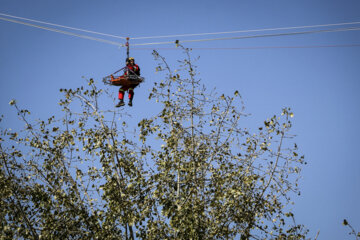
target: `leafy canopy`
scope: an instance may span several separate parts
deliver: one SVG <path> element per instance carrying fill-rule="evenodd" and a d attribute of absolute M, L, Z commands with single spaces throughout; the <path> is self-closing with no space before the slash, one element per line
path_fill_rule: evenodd
<path fill-rule="evenodd" d="M 29 111 L 20 109 L 14 100 L 9 103 L 15 107 L 20 118 L 25 124 L 24 130 L 17 132 L 2 128 L 0 143 L 1 158 L 0 185 L 0 215 L 1 219 L 0 232 L 3 239 L 222 239 L 304 239 L 308 231 L 301 225 L 295 224 L 294 215 L 289 210 L 292 193 L 299 193 L 297 182 L 304 159 L 299 154 L 291 132 L 293 114 L 289 108 L 284 108 L 280 116 L 274 116 L 264 121 L 264 125 L 254 132 L 243 127 L 241 121 L 245 116 L 242 100 L 238 90 L 231 96 L 219 95 L 214 91 L 209 91 L 197 77 L 196 67 L 188 49 L 182 48 L 185 56 L 174 71 L 162 56 L 154 50 L 153 54 L 158 64 L 156 70 L 161 74 L 162 80 L 155 82 L 149 98 L 162 106 L 159 112 L 140 121 L 133 129 L 128 123 L 132 118 L 120 110 L 109 110 L 109 106 L 102 107 L 101 102 L 110 97 L 107 89 L 100 89 L 91 78 L 87 85 L 76 89 L 61 89 L 65 97 L 59 101 L 64 116 L 51 116 L 48 120 L 29 121 Z"/>

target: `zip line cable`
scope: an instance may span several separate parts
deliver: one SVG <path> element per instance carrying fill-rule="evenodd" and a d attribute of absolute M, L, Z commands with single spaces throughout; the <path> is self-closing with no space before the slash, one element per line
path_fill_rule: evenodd
<path fill-rule="evenodd" d="M 290 27 L 270 28 L 259 29 L 249 30 L 243 30 L 223 32 L 203 33 L 172 35 L 157 36 L 139 37 L 131 38 L 131 40 L 148 39 L 159 38 L 182 37 L 194 36 L 215 35 L 223 34 L 244 33 L 256 32 L 267 31 L 285 30 L 298 29 L 324 27 L 336 26 L 351 25 L 360 24 L 360 22 L 347 22 L 343 23 L 326 24 L 316 25 L 310 25 Z M 97 32 L 83 29 L 71 27 L 42 21 L 26 18 L 16 16 L 3 13 L 0 13 L 0 16 L 2 16 L 14 18 L 33 22 L 50 25 L 53 26 L 65 28 L 73 30 L 81 31 L 94 34 L 111 37 L 123 39 L 126 39 L 126 37 L 118 36 L 116 35 Z"/>
<path fill-rule="evenodd" d="M 311 25 L 303 26 L 289 27 L 273 28 L 269 28 L 250 30 L 241 30 L 235 31 L 221 32 L 205 33 L 191 34 L 171 35 L 158 36 L 140 37 L 131 38 L 132 40 L 145 39 L 161 38 L 180 37 L 196 36 L 213 35 L 225 34 L 242 33 L 256 32 L 269 31 L 283 30 L 300 29 L 308 28 L 325 27 L 336 26 L 360 24 L 360 22 L 347 22 L 345 23 L 326 24 L 320 25 Z"/>
<path fill-rule="evenodd" d="M 360 44 L 340 44 L 338 45 L 314 45 L 294 46 L 268 46 L 248 47 L 211 47 L 205 48 L 199 47 L 191 48 L 189 49 L 196 50 L 243 50 L 264 49 L 290 49 L 311 48 L 325 48 L 346 47 L 360 47 Z M 153 48 L 147 47 L 149 48 L 143 47 L 134 47 L 133 50 L 155 50 L 153 49 L 160 50 L 177 50 L 176 46 L 171 48 L 172 47 L 164 48 L 166 47 Z"/>
<path fill-rule="evenodd" d="M 298 32 L 281 33 L 275 34 L 250 35 L 248 36 L 228 37 L 222 38 L 204 39 L 184 40 L 178 41 L 182 43 L 187 42 L 200 42 L 209 41 L 228 40 L 237 39 L 260 38 L 265 37 L 288 36 L 293 35 L 310 34 L 315 33 L 332 32 L 349 31 L 353 31 L 360 30 L 360 27 L 352 27 L 350 28 L 340 28 L 336 29 L 318 30 Z M 121 47 L 125 47 L 126 45 L 121 43 L 93 37 L 85 35 L 70 32 L 57 29 L 33 24 L 12 19 L 5 18 L 0 16 L 0 20 L 8 21 L 11 22 L 25 25 L 46 30 L 82 38 L 114 45 Z M 144 43 L 132 44 L 132 46 L 160 45 L 161 44 L 174 44 L 174 41 L 168 42 L 160 42 Z M 0 15 L 5 15 L 3 14 L 0 13 Z"/>
<path fill-rule="evenodd" d="M 20 21 L 6 18 L 0 17 L 1 20 L 7 21 L 11 22 L 25 25 L 33 27 L 38 28 L 45 30 L 51 31 L 64 34 L 81 38 L 86 39 L 92 40 L 105 43 L 122 47 L 125 46 L 124 44 L 117 42 L 107 40 L 84 35 L 74 33 L 47 27 L 37 25 Z"/>
<path fill-rule="evenodd" d="M 39 23 L 48 25 L 53 26 L 70 29 L 73 30 L 85 32 L 95 34 L 111 37 L 123 39 L 126 39 L 126 37 L 123 37 L 115 35 L 103 33 L 93 31 L 77 28 L 67 26 L 56 24 L 51 23 L 42 21 L 40 21 L 32 19 L 15 16 L 2 13 L 0 13 L 1 16 L 9 17 L 27 21 Z"/>
<path fill-rule="evenodd" d="M 230 37 L 221 38 L 205 39 L 185 40 L 178 41 L 179 43 L 192 42 L 216 41 L 221 40 L 245 39 L 255 38 L 270 37 L 284 36 L 299 35 L 306 34 L 321 33 L 330 32 L 351 31 L 355 31 L 360 30 L 360 27 L 353 27 L 351 28 L 340 28 L 336 29 L 320 30 L 309 31 L 297 32 L 283 33 L 273 34 L 253 35 L 246 36 Z M 146 43 L 132 44 L 132 46 L 141 46 L 152 45 L 169 44 L 173 44 L 176 42 L 172 41 L 170 42 L 158 42 Z"/>

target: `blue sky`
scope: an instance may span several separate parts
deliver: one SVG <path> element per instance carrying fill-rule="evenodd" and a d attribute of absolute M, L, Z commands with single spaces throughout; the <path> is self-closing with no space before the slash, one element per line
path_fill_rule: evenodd
<path fill-rule="evenodd" d="M 291 107 L 295 114 L 293 132 L 297 134 L 296 141 L 308 164 L 304 169 L 300 183 L 302 195 L 295 200 L 294 210 L 297 222 L 306 225 L 310 230 L 310 237 L 314 238 L 319 229 L 319 239 L 348 239 L 348 229 L 340 224 L 345 217 L 359 232 L 360 228 L 360 161 L 358 152 L 360 144 L 360 127 L 358 122 L 360 117 L 360 30 L 302 35 L 189 43 L 183 46 L 194 48 L 192 56 L 201 56 L 197 64 L 201 79 L 210 88 L 216 87 L 218 92 L 230 94 L 237 90 L 243 95 L 247 113 L 251 113 L 246 126 L 254 128 L 262 123 L 265 119 L 281 112 L 282 107 Z M 340 23 L 360 21 L 360 0 L 349 0 L 255 1 L 251 0 L 199 1 L 140 0 L 131 2 L 116 0 L 97 1 L 91 0 L 63 1 L 27 0 L 0 0 L 0 13 L 7 14 L 79 28 L 127 37 L 135 37 L 218 32 Z M 57 104 L 60 96 L 59 89 L 77 87 L 83 84 L 82 76 L 100 81 L 102 77 L 121 68 L 125 57 L 125 49 L 99 42 L 74 37 L 0 20 L 0 110 L 6 117 L 1 127 L 17 127 L 17 116 L 7 103 L 12 99 L 16 99 L 19 105 L 30 110 L 35 118 L 45 118 L 59 113 L 60 109 Z M 155 110 L 147 99 L 153 81 L 159 80 L 159 75 L 155 73 L 155 64 L 150 49 L 155 48 L 172 63 L 182 57 L 181 52 L 173 49 L 173 45 L 157 45 L 131 48 L 131 54 L 140 66 L 146 82 L 135 91 L 134 107 L 125 109 L 137 119 L 153 114 Z M 129 44 L 165 41 L 175 41 L 178 37 L 163 39 L 132 40 Z M 237 34 L 206 36 L 207 38 L 243 36 L 242 32 Z M 270 32 L 256 32 L 250 34 L 265 34 Z M 178 39 L 197 39 L 201 37 L 191 37 Z M 107 40 L 122 42 L 119 38 Z M 109 102 L 109 108 L 113 108 L 114 102 Z"/>

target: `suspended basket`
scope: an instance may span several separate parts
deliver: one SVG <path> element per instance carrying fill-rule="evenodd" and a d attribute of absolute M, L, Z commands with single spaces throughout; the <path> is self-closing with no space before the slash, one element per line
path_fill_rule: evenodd
<path fill-rule="evenodd" d="M 110 85 L 117 86 L 128 87 L 132 87 L 136 86 L 141 83 L 144 82 L 144 78 L 136 75 L 127 75 L 115 76 L 111 75 L 103 78 L 103 82 Z"/>

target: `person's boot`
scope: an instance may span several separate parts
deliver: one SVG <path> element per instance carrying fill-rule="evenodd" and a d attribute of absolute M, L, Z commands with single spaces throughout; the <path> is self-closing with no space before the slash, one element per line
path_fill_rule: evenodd
<path fill-rule="evenodd" d="M 132 107 L 130 106 L 134 105 L 132 104 L 132 100 L 129 100 L 128 106 Z"/>
<path fill-rule="evenodd" d="M 118 104 L 117 103 L 116 107 L 120 107 L 125 105 L 124 101 L 122 100 L 120 100 Z"/>

